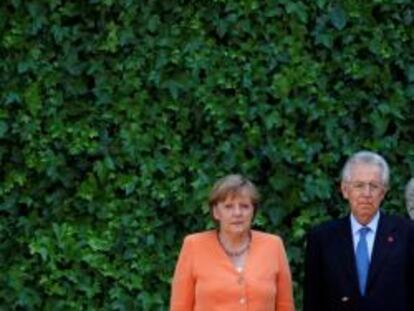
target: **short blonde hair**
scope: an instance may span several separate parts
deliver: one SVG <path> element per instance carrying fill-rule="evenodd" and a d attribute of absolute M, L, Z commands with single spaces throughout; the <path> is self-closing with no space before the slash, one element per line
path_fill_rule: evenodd
<path fill-rule="evenodd" d="M 250 199 L 252 204 L 254 208 L 254 214 L 256 214 L 260 198 L 258 191 L 255 185 L 248 179 L 240 175 L 236 174 L 232 174 L 223 177 L 218 180 L 214 185 L 210 193 L 209 201 L 210 212 L 212 216 L 212 211 L 215 205 L 226 200 L 229 197 L 233 197 L 242 195 L 246 196 Z"/>

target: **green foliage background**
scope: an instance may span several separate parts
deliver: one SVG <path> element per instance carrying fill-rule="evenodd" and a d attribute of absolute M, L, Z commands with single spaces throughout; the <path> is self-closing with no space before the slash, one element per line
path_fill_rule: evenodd
<path fill-rule="evenodd" d="M 392 188 L 383 208 L 404 215 L 403 189 L 414 168 L 414 107 L 414 4 L 409 0 L 331 1 L 325 0 L 229 1 L 175 1 L 91 0 L 87 1 L 37 0 L 7 0 L 0 3 L 0 162 L 0 310 L 164 310 L 168 308 L 169 284 L 183 235 L 211 227 L 206 202 L 209 189 L 216 179 L 228 173 L 242 173 L 257 183 L 263 197 L 256 228 L 279 234 L 285 239 L 295 282 L 295 297 L 300 307 L 304 235 L 312 225 L 344 213 L 346 208 L 337 191 L 339 171 L 348 155 L 363 148 L 378 151 L 388 159 L 392 169 Z"/>

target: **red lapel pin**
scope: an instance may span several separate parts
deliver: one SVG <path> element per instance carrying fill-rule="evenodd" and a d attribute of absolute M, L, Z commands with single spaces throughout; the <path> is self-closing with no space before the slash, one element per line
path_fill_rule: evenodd
<path fill-rule="evenodd" d="M 394 242 L 394 240 L 393 236 L 388 236 L 387 241 L 390 243 Z"/>

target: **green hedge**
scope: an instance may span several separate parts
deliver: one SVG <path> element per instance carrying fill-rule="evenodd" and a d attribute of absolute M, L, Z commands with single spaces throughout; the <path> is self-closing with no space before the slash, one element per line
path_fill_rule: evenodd
<path fill-rule="evenodd" d="M 301 306 L 301 292 L 304 234 L 315 223 L 346 213 L 346 206 L 338 192 L 338 173 L 348 155 L 363 148 L 378 151 L 389 160 L 392 170 L 392 189 L 386 200 L 385 209 L 404 215 L 403 188 L 414 169 L 414 53 L 414 5 L 411 0 L 279 1 L 135 1 L 131 0 L 37 1 L 6 0 L 0 3 L 0 142 L 1 180 L 0 191 L 0 310 L 167 310 L 170 281 L 183 235 L 211 227 L 206 202 L 209 189 L 216 179 L 228 173 L 243 173 L 259 185 L 263 198 L 255 228 L 280 234 L 285 240 L 293 272 L 297 305 Z"/>

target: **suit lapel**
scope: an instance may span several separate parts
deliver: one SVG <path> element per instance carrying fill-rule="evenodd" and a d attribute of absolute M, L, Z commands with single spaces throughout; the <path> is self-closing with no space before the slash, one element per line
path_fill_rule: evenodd
<path fill-rule="evenodd" d="M 384 265 L 384 261 L 393 249 L 395 245 L 396 239 L 395 232 L 397 228 L 389 219 L 385 214 L 381 214 L 376 235 L 374 245 L 373 252 L 371 257 L 371 261 L 367 284 L 367 289 L 368 291 L 371 283 L 372 285 L 374 281 L 379 272 Z"/>
<path fill-rule="evenodd" d="M 343 256 L 341 260 L 344 264 L 344 269 L 346 269 L 346 272 L 349 277 L 350 282 L 355 288 L 355 290 L 358 290 L 358 279 L 356 269 L 354 250 L 350 220 L 349 217 L 344 217 L 341 221 L 339 228 L 339 236 L 341 236 L 341 243 L 340 247 L 342 251 L 342 256 Z"/>

